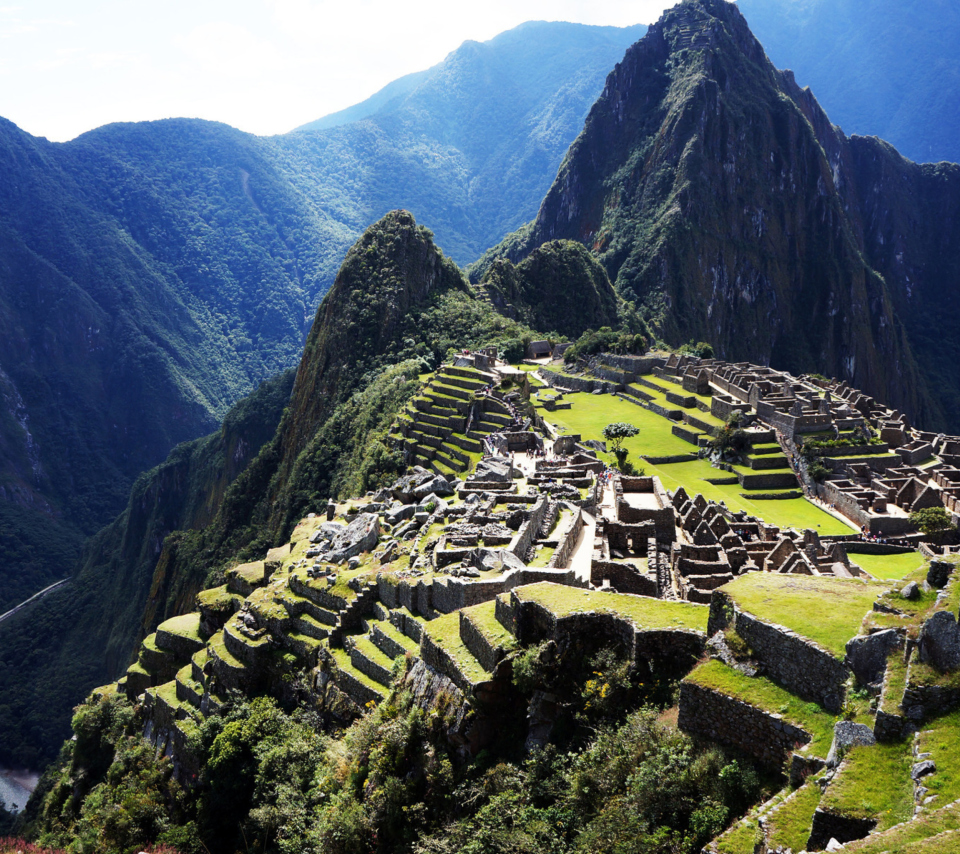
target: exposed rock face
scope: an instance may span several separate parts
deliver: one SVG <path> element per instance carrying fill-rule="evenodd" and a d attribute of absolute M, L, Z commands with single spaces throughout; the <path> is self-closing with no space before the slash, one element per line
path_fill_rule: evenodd
<path fill-rule="evenodd" d="M 843 750 L 852 746 L 871 746 L 876 744 L 876 739 L 871 729 L 864 724 L 859 724 L 848 721 L 839 721 L 835 726 L 834 738 L 825 763 L 830 767 L 835 767 Z"/>
<path fill-rule="evenodd" d="M 927 576 L 927 583 L 932 587 L 939 589 L 945 587 L 954 569 L 954 565 L 946 561 L 938 560 L 931 560 L 929 566 Z"/>
<path fill-rule="evenodd" d="M 960 357 L 951 329 L 943 342 L 924 330 L 944 325 L 936 307 L 960 308 L 960 259 L 942 249 L 960 239 L 960 166 L 916 166 L 876 139 L 846 138 L 829 120 L 808 90 L 800 90 L 790 73 L 774 70 L 735 5 L 718 0 L 687 0 L 671 10 L 627 54 L 611 75 L 530 229 L 504 242 L 499 253 L 516 261 L 549 241 L 573 238 L 593 250 L 620 292 L 637 302 L 668 340 L 704 339 L 713 343 L 720 357 L 774 363 L 794 371 L 815 370 L 842 378 L 906 411 L 927 427 L 960 419 Z M 919 370 L 916 354 L 931 359 Z"/>
<path fill-rule="evenodd" d="M 488 458 L 480 461 L 477 465 L 473 479 L 479 481 L 502 482 L 510 482 L 512 478 L 512 467 L 509 462 Z"/>
<path fill-rule="evenodd" d="M 365 552 L 372 552 L 379 540 L 380 532 L 378 515 L 374 513 L 361 513 L 344 528 L 336 533 L 331 540 L 328 560 L 335 563 L 343 561 Z"/>
<path fill-rule="evenodd" d="M 941 671 L 956 670 L 960 665 L 960 629 L 953 614 L 945 611 L 938 611 L 926 620 L 921 630 L 918 643 L 920 661 L 929 663 Z"/>
<path fill-rule="evenodd" d="M 882 680 L 886 664 L 887 657 L 891 651 L 901 645 L 901 638 L 895 630 L 890 629 L 868 635 L 855 637 L 846 643 L 846 662 L 862 685 L 872 685 Z"/>

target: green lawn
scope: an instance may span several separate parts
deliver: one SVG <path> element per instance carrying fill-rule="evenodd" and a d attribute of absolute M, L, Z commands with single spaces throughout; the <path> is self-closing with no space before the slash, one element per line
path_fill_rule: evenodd
<path fill-rule="evenodd" d="M 711 660 L 698 667 L 687 677 L 687 681 L 718 691 L 771 713 L 779 714 L 787 721 L 811 734 L 811 740 L 805 751 L 813 756 L 826 757 L 831 745 L 836 717 L 826 712 L 815 703 L 807 702 L 763 677 L 749 677 L 719 661 Z"/>
<path fill-rule="evenodd" d="M 823 535 L 847 534 L 854 530 L 852 526 L 832 516 L 803 498 L 769 501 L 752 501 L 740 495 L 745 490 L 739 484 L 717 485 L 707 483 L 705 479 L 721 477 L 725 474 L 703 459 L 665 465 L 655 465 L 641 461 L 640 456 L 663 457 L 695 453 L 697 447 L 671 434 L 673 423 L 651 411 L 611 395 L 594 395 L 581 393 L 564 396 L 573 405 L 570 410 L 540 411 L 545 419 L 570 433 L 579 433 L 584 440 L 593 439 L 602 440 L 602 430 L 609 423 L 623 421 L 634 424 L 641 432 L 624 443 L 634 464 L 643 466 L 647 474 L 659 476 L 665 488 L 674 492 L 681 484 L 691 496 L 699 492 L 706 498 L 718 502 L 722 501 L 733 511 L 743 510 L 779 527 L 809 528 Z M 600 456 L 612 465 L 614 458 L 609 454 Z"/>
<path fill-rule="evenodd" d="M 869 573 L 878 579 L 891 580 L 902 580 L 906 575 L 922 566 L 925 560 L 919 552 L 910 552 L 910 553 L 891 555 L 876 555 L 851 553 L 849 556 L 851 561 L 856 563 Z"/>
<path fill-rule="evenodd" d="M 734 579 L 721 589 L 730 595 L 740 608 L 765 621 L 782 625 L 816 642 L 841 659 L 845 657 L 845 643 L 858 633 L 864 617 L 870 611 L 876 596 L 888 586 L 880 582 L 864 582 L 859 580 L 752 572 Z"/>
<path fill-rule="evenodd" d="M 488 601 L 465 609 L 464 613 L 468 615 L 471 621 L 493 647 L 501 646 L 506 649 L 513 649 L 516 645 L 516 639 L 496 620 L 495 611 L 495 600 Z"/>
<path fill-rule="evenodd" d="M 911 745 L 909 741 L 851 748 L 841 771 L 824 792 L 820 806 L 832 812 L 859 819 L 876 818 L 878 831 L 882 831 L 911 818 L 913 814 L 913 786 L 910 774 L 912 762 Z"/>
<path fill-rule="evenodd" d="M 540 583 L 519 587 L 514 591 L 521 600 L 538 602 L 559 617 L 578 613 L 601 612 L 614 613 L 629 619 L 642 629 L 658 629 L 681 628 L 705 632 L 709 610 L 707 606 L 656 599 L 641 596 L 590 591 L 549 582 Z"/>
<path fill-rule="evenodd" d="M 835 518 L 804 498 L 769 501 L 752 501 L 741 496 L 746 491 L 738 484 L 722 485 L 710 484 L 704 478 L 721 478 L 726 473 L 711 466 L 707 460 L 701 460 L 663 465 L 644 464 L 648 474 L 659 476 L 665 488 L 674 492 L 681 484 L 691 497 L 700 492 L 709 500 L 723 502 L 733 511 L 743 510 L 769 523 L 783 528 L 792 527 L 802 530 L 809 528 L 822 535 L 836 535 L 849 534 L 854 530 L 853 526 Z"/>
<path fill-rule="evenodd" d="M 158 627 L 158 631 L 163 631 L 169 634 L 197 641 L 203 641 L 199 630 L 201 615 L 197 612 L 190 613 L 168 619 Z"/>
<path fill-rule="evenodd" d="M 627 402 L 613 395 L 597 395 L 579 393 L 564 396 L 564 400 L 572 404 L 572 409 L 549 412 L 544 409 L 540 412 L 547 420 L 571 433 L 580 433 L 584 440 L 591 439 L 603 440 L 602 432 L 604 427 L 613 422 L 629 422 L 641 431 L 636 437 L 626 440 L 624 446 L 633 460 L 640 465 L 639 456 L 671 456 L 696 452 L 696 447 L 671 434 L 672 422 L 638 405 Z M 612 455 L 608 455 L 608 460 L 613 461 Z"/>

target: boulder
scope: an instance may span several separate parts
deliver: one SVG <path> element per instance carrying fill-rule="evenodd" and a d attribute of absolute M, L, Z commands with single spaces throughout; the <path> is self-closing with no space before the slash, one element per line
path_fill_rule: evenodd
<path fill-rule="evenodd" d="M 434 479 L 436 474 L 417 465 L 411 473 L 400 478 L 391 486 L 390 490 L 393 496 L 399 500 L 406 502 L 410 500 L 414 497 L 414 492 L 418 486 Z"/>
<path fill-rule="evenodd" d="M 960 629 L 953 614 L 946 611 L 938 611 L 925 621 L 920 632 L 918 647 L 920 661 L 931 664 L 940 671 L 951 671 L 960 667 Z"/>
<path fill-rule="evenodd" d="M 935 559 L 930 561 L 927 576 L 927 583 L 932 587 L 940 589 L 945 587 L 954 568 L 954 564 L 944 561 Z"/>
<path fill-rule="evenodd" d="M 915 600 L 919 598 L 921 594 L 920 588 L 915 581 L 911 581 L 901 589 L 900 594 L 904 599 L 911 600 Z"/>
<path fill-rule="evenodd" d="M 425 512 L 429 514 L 435 514 L 444 515 L 449 508 L 447 502 L 435 493 L 431 493 L 421 499 L 416 509 L 417 513 Z"/>
<path fill-rule="evenodd" d="M 399 505 L 390 509 L 385 517 L 385 521 L 392 526 L 407 520 L 412 519 L 416 511 L 416 504 L 407 504 L 405 505 Z"/>
<path fill-rule="evenodd" d="M 419 485 L 413 490 L 413 494 L 417 499 L 421 499 L 431 494 L 442 496 L 453 496 L 455 491 L 453 485 L 442 476 L 438 475 L 436 477 Z"/>
<path fill-rule="evenodd" d="M 379 517 L 375 514 L 360 513 L 353 520 L 334 537 L 331 543 L 329 561 L 337 563 L 365 552 L 371 552 L 376 546 L 380 537 Z"/>
<path fill-rule="evenodd" d="M 479 549 L 475 553 L 479 563 L 479 568 L 484 571 L 506 572 L 515 569 L 522 569 L 526 566 L 517 556 L 505 549 Z"/>
<path fill-rule="evenodd" d="M 325 542 L 329 542 L 339 535 L 347 528 L 345 524 L 338 522 L 329 521 L 321 524 L 311 537 L 310 542 L 314 544 Z"/>
<path fill-rule="evenodd" d="M 876 744 L 876 739 L 871 729 L 864 724 L 860 724 L 849 721 L 840 721 L 835 724 L 833 741 L 826 760 L 828 767 L 834 767 L 838 764 L 840 752 L 852 746 L 871 746 Z"/>
<path fill-rule="evenodd" d="M 911 770 L 911 776 L 913 780 L 917 780 L 932 773 L 936 772 L 936 764 L 931 760 L 924 760 L 924 761 L 914 764 Z"/>
<path fill-rule="evenodd" d="M 512 466 L 508 460 L 487 457 L 483 459 L 478 463 L 473 479 L 478 481 L 495 482 L 510 482 L 512 479 Z"/>
<path fill-rule="evenodd" d="M 871 685 L 882 681 L 889 652 L 901 646 L 901 638 L 895 629 L 889 629 L 868 635 L 856 637 L 847 642 L 845 662 L 851 669 L 860 683 L 864 685 Z"/>

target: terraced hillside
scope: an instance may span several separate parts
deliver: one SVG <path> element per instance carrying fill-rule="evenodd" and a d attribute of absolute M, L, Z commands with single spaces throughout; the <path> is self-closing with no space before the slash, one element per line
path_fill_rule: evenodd
<path fill-rule="evenodd" d="M 511 415 L 508 406 L 499 399 L 480 393 L 486 388 L 499 384 L 499 378 L 495 374 L 470 367 L 443 366 L 434 374 L 421 392 L 413 399 L 399 419 L 391 438 L 402 445 L 409 463 L 430 468 L 439 474 L 460 476 L 472 469 L 482 456 L 484 437 L 511 423 Z"/>

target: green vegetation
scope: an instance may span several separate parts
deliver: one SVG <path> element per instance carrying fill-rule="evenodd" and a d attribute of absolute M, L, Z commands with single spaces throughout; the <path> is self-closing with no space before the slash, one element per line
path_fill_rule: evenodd
<path fill-rule="evenodd" d="M 924 565 L 926 559 L 918 552 L 909 552 L 909 553 L 890 555 L 875 555 L 854 553 L 850 553 L 850 560 L 856 563 L 876 578 L 884 580 L 899 580 Z"/>
<path fill-rule="evenodd" d="M 195 595 L 202 587 L 210 566 L 201 560 L 192 574 L 172 571 L 169 545 L 158 558 L 155 547 L 173 529 L 206 525 L 234 481 L 274 433 L 290 396 L 294 375 L 291 370 L 267 382 L 229 411 L 218 433 L 177 447 L 165 463 L 139 477 L 122 514 L 88 543 L 84 564 L 63 592 L 58 591 L 0 626 L 0 765 L 39 768 L 53 759 L 68 734 L 72 708 L 90 689 L 120 675 L 129 665 L 136 641 L 170 616 L 192 610 Z M 59 555 L 60 544 L 50 541 L 39 554 Z"/>
<path fill-rule="evenodd" d="M 923 840 L 945 832 L 960 830 L 960 805 L 949 805 L 934 811 L 925 811 L 912 820 L 885 832 L 872 835 L 864 839 L 847 844 L 847 850 L 862 854 L 919 854 L 919 849 L 912 846 Z M 937 846 L 925 850 L 933 854 Z M 945 853 L 951 849 L 942 849 Z"/>
<path fill-rule="evenodd" d="M 616 330 L 608 326 L 602 326 L 599 330 L 587 329 L 564 354 L 564 361 L 569 364 L 583 358 L 603 352 L 611 352 L 619 354 L 644 354 L 647 350 L 647 338 L 637 332 Z"/>
<path fill-rule="evenodd" d="M 923 785 L 938 797 L 938 803 L 944 805 L 960 798 L 960 771 L 955 760 L 960 753 L 960 712 L 954 712 L 929 723 L 925 723 L 918 736 L 917 752 L 929 753 L 937 768 L 936 772 L 923 780 Z"/>
<path fill-rule="evenodd" d="M 749 677 L 719 661 L 711 660 L 697 667 L 687 678 L 691 682 L 717 691 L 769 712 L 782 715 L 784 719 L 808 732 L 813 739 L 803 750 L 814 756 L 825 758 L 831 746 L 836 717 L 826 712 L 816 704 L 804 701 L 764 677 Z"/>
<path fill-rule="evenodd" d="M 518 319 L 534 328 L 553 331 L 552 338 L 563 336 L 575 338 L 591 325 L 610 329 L 606 324 L 617 323 L 619 300 L 603 268 L 581 243 L 567 240 L 549 242 L 539 247 L 515 267 L 508 259 L 498 259 L 488 268 L 480 284 L 495 306 L 502 309 L 511 304 Z"/>
<path fill-rule="evenodd" d="M 850 748 L 841 771 L 828 786 L 823 795 L 820 805 L 823 809 L 854 818 L 871 818 L 877 820 L 877 831 L 882 831 L 911 818 L 913 814 L 913 785 L 910 775 L 912 760 L 909 741 Z"/>
<path fill-rule="evenodd" d="M 768 839 L 771 847 L 781 846 L 798 852 L 805 849 L 812 825 L 814 813 L 820 803 L 821 791 L 816 780 L 808 780 L 786 801 L 775 810 L 768 821 L 772 826 Z"/>
<path fill-rule="evenodd" d="M 909 517 L 910 522 L 914 525 L 923 533 L 929 536 L 944 533 L 955 528 L 951 520 L 951 516 L 943 506 L 925 508 L 912 512 Z"/>
<path fill-rule="evenodd" d="M 537 602 L 559 617 L 580 613 L 599 612 L 613 613 L 628 619 L 641 629 L 681 628 L 705 632 L 709 608 L 705 606 L 622 594 L 589 591 L 548 582 L 541 582 L 517 588 L 514 592 L 521 600 Z"/>
<path fill-rule="evenodd" d="M 731 581 L 722 588 L 741 609 L 763 620 L 782 625 L 816 642 L 842 660 L 845 655 L 845 643 L 857 634 L 864 617 L 871 609 L 876 596 L 889 586 L 879 582 L 866 583 L 858 580 L 790 575 L 786 576 L 773 573 L 748 573 Z M 824 614 L 830 614 L 830 620 L 824 620 Z"/>

